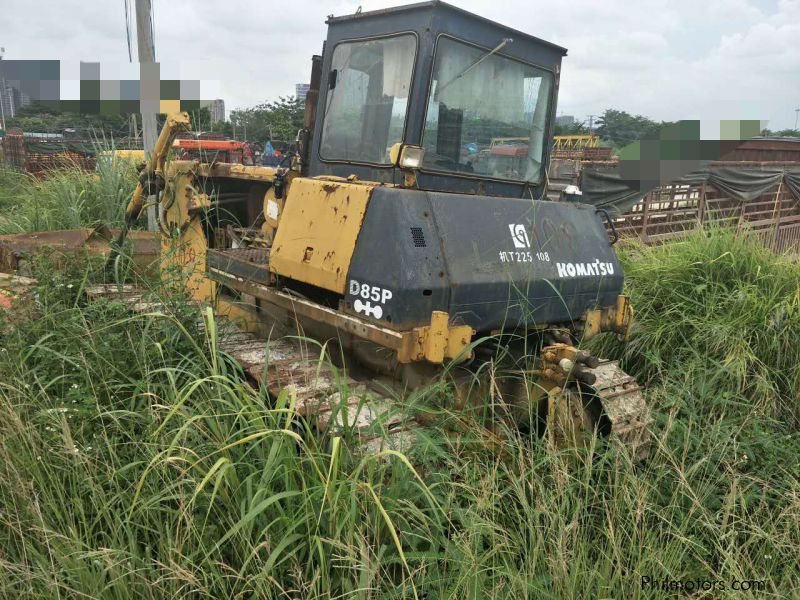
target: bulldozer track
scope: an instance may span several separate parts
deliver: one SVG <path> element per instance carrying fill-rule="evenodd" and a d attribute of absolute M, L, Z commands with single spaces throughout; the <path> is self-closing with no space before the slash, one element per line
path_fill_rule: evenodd
<path fill-rule="evenodd" d="M 415 441 L 419 424 L 405 415 L 394 398 L 382 393 L 368 382 L 360 381 L 334 368 L 323 356 L 320 348 L 299 338 L 265 339 L 241 330 L 230 320 L 217 316 L 218 347 L 238 363 L 254 386 L 265 388 L 272 397 L 276 398 L 282 393 L 290 395 L 294 411 L 311 422 L 318 431 L 334 435 L 341 435 L 348 431 L 354 434 L 362 450 L 368 452 L 377 452 L 384 449 L 405 450 Z M 159 301 L 151 298 L 147 290 L 129 284 L 121 285 L 92 285 L 85 289 L 90 300 L 108 299 L 123 302 L 132 312 L 143 313 L 161 310 L 166 307 Z"/>
<path fill-rule="evenodd" d="M 635 459 L 643 459 L 648 455 L 650 446 L 649 426 L 653 421 L 641 387 L 634 378 L 623 371 L 616 360 L 601 360 L 599 366 L 588 370 L 596 376 L 596 382 L 590 387 L 601 402 L 604 412 L 611 424 L 611 436 L 616 438 L 631 451 Z"/>
<path fill-rule="evenodd" d="M 297 414 L 309 420 L 319 432 L 340 435 L 348 430 L 354 433 L 363 451 L 376 452 L 384 449 L 405 450 L 413 444 L 422 425 L 405 414 L 395 398 L 379 389 L 370 381 L 359 380 L 335 368 L 325 358 L 320 348 L 304 339 L 291 337 L 268 339 L 243 331 L 230 320 L 217 316 L 218 347 L 237 362 L 255 387 L 265 388 L 273 398 L 288 393 L 293 397 L 293 408 Z M 652 419 L 641 388 L 633 377 L 622 371 L 617 361 L 601 360 L 598 366 L 588 370 L 596 376 L 596 381 L 591 387 L 611 425 L 610 436 L 619 440 L 639 461 L 648 455 L 650 444 L 649 427 Z M 122 301 L 132 312 L 143 313 L 163 310 L 165 306 L 148 291 L 130 284 L 120 285 L 109 284 L 88 286 L 86 292 L 90 300 L 107 299 Z"/>

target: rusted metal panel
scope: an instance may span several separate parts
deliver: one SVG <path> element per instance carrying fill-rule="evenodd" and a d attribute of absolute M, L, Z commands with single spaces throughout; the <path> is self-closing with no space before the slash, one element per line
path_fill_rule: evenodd
<path fill-rule="evenodd" d="M 85 228 L 39 232 L 0 235 L 0 271 L 20 271 L 24 274 L 29 274 L 29 260 L 35 255 L 44 251 L 62 256 L 73 255 L 79 252 L 85 251 L 92 255 L 107 256 L 110 250 L 110 241 L 118 235 L 118 230 L 110 229 L 104 226 L 93 228 Z M 139 272 L 144 273 L 151 268 L 158 256 L 160 243 L 156 232 L 135 231 L 127 234 L 133 245 L 133 258 Z"/>
<path fill-rule="evenodd" d="M 268 268 L 269 256 L 269 249 L 264 247 L 249 247 L 245 248 L 218 250 L 210 249 L 207 252 L 207 263 L 209 268 L 220 270 L 242 278 L 246 280 L 268 285 L 270 278 L 270 273 Z"/>
<path fill-rule="evenodd" d="M 106 246 L 111 239 L 109 229 L 94 229 L 85 228 L 79 229 L 0 235 L 0 270 L 11 271 L 26 270 L 26 260 L 45 249 L 63 254 L 74 253 L 83 248 L 94 248 L 97 241 Z"/>
<path fill-rule="evenodd" d="M 345 294 L 347 275 L 372 191 L 379 184 L 329 180 L 314 178 L 296 178 L 291 184 L 270 257 L 270 270 L 281 275 L 340 294 Z"/>
<path fill-rule="evenodd" d="M 767 162 L 784 161 L 800 163 L 800 138 L 765 138 L 763 139 L 751 139 L 743 142 L 734 150 L 722 156 L 720 161 L 737 162 Z"/>

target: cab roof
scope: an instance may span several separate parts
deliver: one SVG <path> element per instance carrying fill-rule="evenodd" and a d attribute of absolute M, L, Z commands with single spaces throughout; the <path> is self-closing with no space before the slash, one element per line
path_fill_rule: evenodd
<path fill-rule="evenodd" d="M 427 0 L 429 1 L 415 3 L 401 6 L 362 12 L 339 16 L 330 15 L 325 22 L 329 25 L 356 20 L 371 20 L 383 17 L 398 17 L 406 14 L 423 11 L 429 11 L 432 17 L 440 17 L 448 14 L 464 19 L 482 22 L 505 30 L 515 38 L 547 46 L 557 51 L 563 56 L 567 56 L 567 49 L 561 46 L 504 25 L 492 20 L 439 0 Z"/>

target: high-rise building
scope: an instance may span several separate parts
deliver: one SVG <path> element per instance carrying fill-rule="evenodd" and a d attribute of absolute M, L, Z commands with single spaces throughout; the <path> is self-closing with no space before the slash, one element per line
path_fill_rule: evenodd
<path fill-rule="evenodd" d="M 225 107 L 223 98 L 213 100 L 210 108 L 211 118 L 211 123 L 212 125 L 218 122 L 225 121 Z"/>
<path fill-rule="evenodd" d="M 0 77 L 0 127 L 5 127 L 7 121 L 14 117 L 14 108 L 12 88 L 5 85 L 5 81 Z"/>
<path fill-rule="evenodd" d="M 21 90 L 21 82 L 18 80 L 11 80 L 6 77 L 6 70 L 3 65 L 7 62 L 2 60 L 2 49 L 0 49 L 0 118 L 1 116 L 0 125 L 4 124 L 7 120 L 11 119 L 16 115 L 20 108 L 31 103 L 31 99 L 29 95 Z"/>
<path fill-rule="evenodd" d="M 299 102 L 301 106 L 305 107 L 306 96 L 310 88 L 310 84 L 306 83 L 297 83 L 295 86 L 295 97 Z"/>
<path fill-rule="evenodd" d="M 8 81 L 0 77 L 0 114 L 6 121 L 16 116 L 20 108 L 29 104 L 31 101 L 29 96 L 14 86 L 10 85 Z"/>

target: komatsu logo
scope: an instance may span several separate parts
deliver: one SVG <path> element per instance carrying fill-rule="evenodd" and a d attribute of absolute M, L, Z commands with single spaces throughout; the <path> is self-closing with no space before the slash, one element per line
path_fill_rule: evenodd
<path fill-rule="evenodd" d="M 597 259 L 593 262 L 581 263 L 567 263 L 555 262 L 559 278 L 567 278 L 583 276 L 605 276 L 614 274 L 614 264 L 610 262 L 603 262 Z"/>
<path fill-rule="evenodd" d="M 512 240 L 515 248 L 522 249 L 530 248 L 530 240 L 526 228 L 523 224 L 509 224 L 509 229 L 511 233 Z"/>

